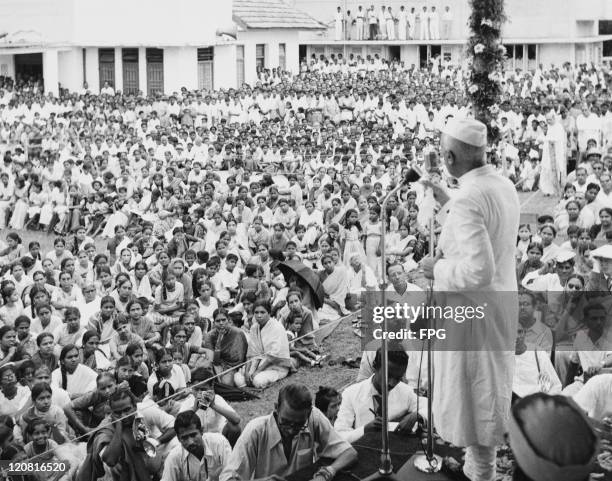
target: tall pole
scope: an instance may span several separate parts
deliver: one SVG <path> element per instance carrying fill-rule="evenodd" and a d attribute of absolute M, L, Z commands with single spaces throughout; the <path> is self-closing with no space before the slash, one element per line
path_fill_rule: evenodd
<path fill-rule="evenodd" d="M 428 335 L 427 346 L 427 388 L 428 394 L 427 403 L 428 409 L 427 418 L 427 439 L 425 453 L 414 457 L 414 466 L 419 472 L 431 474 L 438 472 L 442 467 L 442 458 L 434 453 L 433 428 L 433 378 L 434 374 L 432 340 Z M 435 258 L 435 217 L 434 219 L 433 211 L 429 221 L 429 255 Z M 432 305 L 434 301 L 434 280 L 430 279 L 428 285 L 427 306 Z M 436 329 L 435 318 L 431 321 L 433 324 L 427 328 Z"/>
<path fill-rule="evenodd" d="M 382 377 L 382 391 L 381 395 L 382 399 L 382 441 L 380 473 L 384 475 L 388 475 L 392 473 L 392 465 L 390 456 L 388 426 L 388 343 L 387 338 L 384 334 L 381 347 Z M 381 291 L 381 296 L 382 306 L 386 306 L 386 290 L 388 286 L 386 268 L 386 248 L 385 244 L 386 234 L 386 224 L 387 212 L 386 208 L 389 200 L 403 187 L 400 182 L 397 187 L 390 192 L 383 201 L 382 206 L 381 245 L 381 272 L 382 276 Z M 386 316 L 383 316 L 383 333 L 386 333 L 388 328 Z"/>
<path fill-rule="evenodd" d="M 381 373 L 382 377 L 381 386 L 381 405 L 382 409 L 381 444 L 381 453 L 379 471 L 368 477 L 365 481 L 372 481 L 380 479 L 394 479 L 389 446 L 389 431 L 388 427 L 389 423 L 388 402 L 388 342 L 384 334 L 381 341 Z M 386 291 L 387 285 L 385 237 L 386 239 L 386 209 L 388 201 L 392 197 L 401 189 L 403 184 L 400 182 L 385 198 L 382 203 L 381 248 L 381 269 L 382 273 L 381 294 L 381 305 L 386 306 Z M 382 325 L 383 333 L 387 333 L 387 319 L 383 315 Z"/>

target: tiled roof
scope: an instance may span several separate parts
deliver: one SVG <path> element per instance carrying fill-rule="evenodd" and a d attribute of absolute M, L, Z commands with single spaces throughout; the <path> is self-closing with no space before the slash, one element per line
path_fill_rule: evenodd
<path fill-rule="evenodd" d="M 235 21 L 240 25 L 249 29 L 286 29 L 290 28 L 307 30 L 316 29 L 324 29 L 328 28 L 305 13 L 286 4 L 281 0 L 233 0 L 233 16 Z"/>

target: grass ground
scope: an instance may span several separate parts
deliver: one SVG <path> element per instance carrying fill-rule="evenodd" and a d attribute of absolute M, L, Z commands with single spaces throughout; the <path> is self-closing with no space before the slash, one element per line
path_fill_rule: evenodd
<path fill-rule="evenodd" d="M 302 367 L 298 372 L 279 382 L 264 391 L 254 392 L 261 398 L 245 402 L 235 403 L 234 406 L 244 422 L 255 417 L 270 413 L 277 398 L 278 392 L 286 383 L 299 382 L 308 386 L 314 394 L 321 385 L 330 386 L 340 390 L 355 380 L 358 370 L 338 365 L 328 366 L 326 361 L 341 358 L 355 358 L 361 355 L 360 340 L 353 332 L 349 318 L 338 325 L 337 329 L 321 344 L 322 352 L 329 355 L 322 368 L 312 368 Z M 540 193 L 520 193 L 519 196 L 523 213 L 538 213 L 551 212 L 556 203 L 550 198 L 543 197 Z M 47 252 L 53 248 L 54 237 L 41 232 L 19 231 L 25 246 L 33 240 L 40 241 L 42 252 Z M 106 249 L 106 242 L 95 238 L 98 249 L 102 250 Z"/>

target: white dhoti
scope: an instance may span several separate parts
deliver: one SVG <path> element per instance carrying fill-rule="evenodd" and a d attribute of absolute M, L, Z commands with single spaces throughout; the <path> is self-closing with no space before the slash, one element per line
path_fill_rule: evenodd
<path fill-rule="evenodd" d="M 335 23 L 335 41 L 339 41 L 343 39 L 343 35 L 342 22 L 341 20 L 336 20 Z"/>
<path fill-rule="evenodd" d="M 361 19 L 357 19 L 356 24 L 356 39 L 359 40 L 363 40 L 364 38 L 364 21 Z"/>
<path fill-rule="evenodd" d="M 398 26 L 398 39 L 401 40 L 406 40 L 407 30 L 407 26 L 406 22 L 399 21 Z"/>
<path fill-rule="evenodd" d="M 496 449 L 497 448 L 477 445 L 467 447 L 466 451 L 464 468 L 463 469 L 465 475 L 472 481 L 491 481 L 495 480 L 496 472 Z"/>
<path fill-rule="evenodd" d="M 440 38 L 440 36 L 439 21 L 435 20 L 430 20 L 429 25 L 429 29 L 430 39 L 435 40 L 441 39 Z"/>
<path fill-rule="evenodd" d="M 394 20 L 390 19 L 389 19 L 387 20 L 386 21 L 386 25 L 387 39 L 390 40 L 395 40 L 395 29 Z"/>
<path fill-rule="evenodd" d="M 426 20 L 421 20 L 420 23 L 420 39 L 423 40 L 429 40 L 429 28 L 428 21 Z"/>

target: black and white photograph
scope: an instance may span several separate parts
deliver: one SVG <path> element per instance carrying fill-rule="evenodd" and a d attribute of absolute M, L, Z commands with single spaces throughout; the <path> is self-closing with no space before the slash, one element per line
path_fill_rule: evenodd
<path fill-rule="evenodd" d="M 612 481 L 612 0 L 0 0 L 0 481 Z"/>

